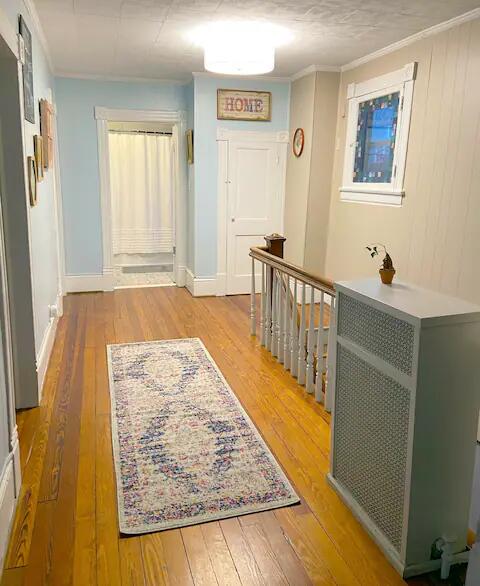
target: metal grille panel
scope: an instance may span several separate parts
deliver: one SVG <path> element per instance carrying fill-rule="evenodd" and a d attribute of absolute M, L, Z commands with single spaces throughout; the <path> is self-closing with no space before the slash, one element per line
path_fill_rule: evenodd
<path fill-rule="evenodd" d="M 340 345 L 338 345 L 335 399 L 334 453 L 333 472 L 338 482 L 350 492 L 357 502 L 397 550 L 401 549 L 407 457 L 409 415 L 409 391 Z"/>
<path fill-rule="evenodd" d="M 378 310 L 349 296 L 340 293 L 339 298 L 338 333 L 392 365 L 402 372 L 411 375 L 413 367 L 414 328 L 410 323 L 401 320 Z"/>

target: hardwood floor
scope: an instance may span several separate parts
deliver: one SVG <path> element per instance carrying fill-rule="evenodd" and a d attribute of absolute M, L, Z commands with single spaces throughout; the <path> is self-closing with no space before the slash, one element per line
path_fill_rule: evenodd
<path fill-rule="evenodd" d="M 329 416 L 249 334 L 249 298 L 244 296 L 224 298 L 192 298 L 184 288 L 147 288 L 67 296 L 49 368 L 41 407 L 18 413 L 23 483 L 2 582 L 3 586 L 48 584 L 109 585 L 218 585 L 337 584 L 371 586 L 390 586 L 405 584 L 326 482 L 329 451 Z M 112 343 L 197 336 L 201 338 L 303 499 L 297 506 L 143 536 L 119 537 L 115 485 L 110 432 L 110 410 L 105 345 Z M 420 586 L 431 582 L 422 579 L 411 582 Z"/>

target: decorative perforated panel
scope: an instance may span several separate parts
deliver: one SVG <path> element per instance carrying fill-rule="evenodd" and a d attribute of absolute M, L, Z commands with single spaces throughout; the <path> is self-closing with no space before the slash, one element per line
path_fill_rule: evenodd
<path fill-rule="evenodd" d="M 402 372 L 411 375 L 413 368 L 414 327 L 409 323 L 401 320 L 378 310 L 349 296 L 339 293 L 338 333 L 392 365 Z"/>
<path fill-rule="evenodd" d="M 360 506 L 396 549 L 400 551 L 402 536 L 409 419 L 409 391 L 393 380 L 386 376 L 345 348 L 338 343 L 335 400 L 335 412 L 333 474 L 337 481 L 350 492 Z"/>

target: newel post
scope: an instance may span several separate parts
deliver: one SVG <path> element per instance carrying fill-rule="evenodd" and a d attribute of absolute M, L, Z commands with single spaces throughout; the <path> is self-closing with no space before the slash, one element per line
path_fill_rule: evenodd
<path fill-rule="evenodd" d="M 267 331 L 266 340 L 268 345 L 271 340 L 274 339 L 274 332 L 272 329 L 272 324 L 276 323 L 277 316 L 275 310 L 276 307 L 274 297 L 275 272 L 272 267 L 267 266 L 266 281 L 267 294 L 266 303 L 267 322 Z M 282 259 L 284 258 L 284 245 L 286 238 L 280 234 L 274 233 L 264 237 L 267 247 L 267 252 Z"/>
<path fill-rule="evenodd" d="M 264 237 L 267 245 L 268 250 L 267 251 L 271 254 L 280 258 L 284 259 L 284 244 L 286 240 L 285 237 L 275 233 Z"/>

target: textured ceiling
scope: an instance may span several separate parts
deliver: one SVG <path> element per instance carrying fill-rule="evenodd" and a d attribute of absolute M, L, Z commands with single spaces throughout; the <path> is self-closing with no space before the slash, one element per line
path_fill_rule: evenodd
<path fill-rule="evenodd" d="M 264 20 L 288 27 L 294 34 L 294 43 L 277 50 L 275 76 L 289 76 L 310 65 L 340 66 L 419 31 L 480 6 L 480 0 L 164 0 L 34 0 L 49 46 L 54 66 L 58 74 L 73 74 L 91 76 L 178 79 L 188 79 L 192 71 L 203 71 L 203 51 L 185 39 L 186 34 L 200 24 L 220 20 L 243 19 Z"/>

